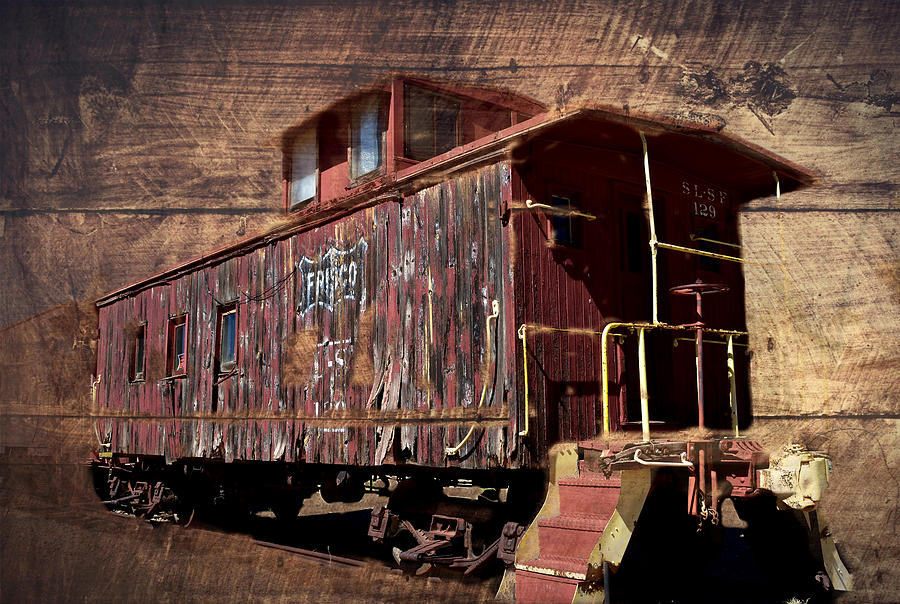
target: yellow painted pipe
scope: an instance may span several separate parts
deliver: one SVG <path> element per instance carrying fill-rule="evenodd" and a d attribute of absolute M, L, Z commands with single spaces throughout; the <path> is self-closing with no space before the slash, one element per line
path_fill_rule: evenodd
<path fill-rule="evenodd" d="M 628 323 L 610 322 L 604 328 L 601 337 L 601 369 L 602 403 L 602 421 L 603 435 L 605 439 L 609 439 L 610 429 L 609 397 L 608 364 L 607 338 L 611 330 L 619 327 L 628 326 Z"/>
<path fill-rule="evenodd" d="M 542 209 L 549 210 L 549 214 L 556 214 L 566 216 L 572 216 L 581 217 L 590 220 L 595 220 L 597 216 L 591 214 L 575 210 L 565 210 L 558 206 L 553 206 L 546 204 L 534 202 L 532 199 L 526 199 L 525 206 L 529 209 Z"/>
<path fill-rule="evenodd" d="M 645 443 L 650 441 L 649 420 L 649 400 L 647 380 L 646 352 L 645 345 L 645 328 L 641 326 L 638 330 L 639 380 L 641 403 L 641 415 L 642 439 Z"/>
<path fill-rule="evenodd" d="M 601 337 L 601 381 L 602 403 L 602 432 L 605 439 L 609 438 L 610 432 L 609 393 L 608 358 L 607 341 L 611 331 L 618 328 L 625 327 L 631 329 L 664 329 L 674 331 L 697 331 L 694 327 L 671 325 L 663 323 L 651 324 L 643 323 L 611 322 L 604 327 Z M 744 331 L 719 329 L 713 328 L 703 328 L 703 332 L 727 336 L 744 336 L 749 335 Z"/>
<path fill-rule="evenodd" d="M 527 363 L 526 325 L 522 324 L 518 331 L 518 337 L 522 340 L 523 360 L 524 382 L 524 429 L 518 433 L 520 437 L 524 437 L 528 435 L 529 431 L 529 387 Z"/>
<path fill-rule="evenodd" d="M 651 251 L 652 294 L 652 323 L 658 324 L 658 296 L 657 289 L 658 285 L 657 260 L 657 249 L 658 241 L 656 233 L 651 184 L 650 177 L 648 152 L 646 139 L 643 132 L 639 132 L 642 144 L 644 174 L 645 178 L 646 196 L 649 209 L 650 236 L 651 238 L 649 244 Z"/>
<path fill-rule="evenodd" d="M 735 438 L 739 438 L 738 420 L 736 390 L 734 358 L 733 337 L 730 333 L 727 337 L 727 368 L 729 380 L 729 390 L 732 430 Z"/>
<path fill-rule="evenodd" d="M 500 313 L 499 300 L 492 300 L 492 313 L 486 318 L 486 345 L 488 348 L 487 354 L 489 360 L 490 358 L 490 351 L 491 341 L 490 322 L 497 319 Z M 456 455 L 470 438 L 475 430 L 476 424 L 473 424 L 468 431 L 464 438 L 455 446 L 445 448 L 445 454 L 448 456 Z M 480 400 L 476 408 L 481 408 L 484 402 L 487 388 L 487 381 L 485 378 Z"/>
<path fill-rule="evenodd" d="M 738 249 L 742 249 L 742 246 L 734 243 L 726 242 L 721 241 L 708 238 L 696 236 L 695 234 L 691 233 L 689 236 L 692 241 L 702 241 L 715 244 L 732 247 Z"/>
<path fill-rule="evenodd" d="M 738 257 L 695 249 L 677 245 L 660 242 L 657 242 L 657 247 L 697 255 L 741 263 L 746 263 L 744 259 Z"/>

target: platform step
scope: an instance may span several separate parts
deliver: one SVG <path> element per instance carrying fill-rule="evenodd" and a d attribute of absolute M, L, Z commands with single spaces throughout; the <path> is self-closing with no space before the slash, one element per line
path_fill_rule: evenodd
<path fill-rule="evenodd" d="M 555 575 L 521 569 L 517 565 L 516 574 L 516 602 L 563 603 L 569 604 L 573 600 L 580 580 L 567 578 Z"/>
<path fill-rule="evenodd" d="M 564 515 L 594 514 L 610 516 L 618 501 L 620 490 L 621 480 L 619 474 L 613 474 L 609 479 L 601 474 L 584 473 L 580 478 L 559 479 L 560 497 L 560 512 Z"/>
<path fill-rule="evenodd" d="M 609 517 L 605 515 L 578 515 L 564 514 L 556 517 L 541 519 L 538 523 L 540 550 L 540 557 L 588 557 L 598 541 L 608 521 Z"/>
<path fill-rule="evenodd" d="M 544 574 L 559 576 L 566 578 L 583 580 L 584 578 L 589 558 L 562 556 L 548 556 L 533 560 L 515 564 L 517 569 Z"/>
<path fill-rule="evenodd" d="M 611 514 L 570 514 L 566 513 L 555 517 L 545 518 L 538 521 L 538 526 L 542 527 L 563 528 L 568 530 L 598 532 L 602 532 L 606 525 Z"/>
<path fill-rule="evenodd" d="M 537 522 L 540 551 L 537 559 L 516 563 L 516 600 L 524 602 L 571 602 L 579 582 L 585 579 L 589 559 L 617 505 L 621 487 L 621 475 L 617 473 L 607 476 L 599 472 L 590 471 L 592 467 L 599 467 L 598 462 L 604 454 L 619 443 L 589 441 L 579 445 L 583 459 L 578 462 L 579 476 L 558 479 L 559 516 L 541 519 Z"/>
<path fill-rule="evenodd" d="M 583 486 L 603 488 L 615 488 L 617 489 L 621 487 L 621 474 L 617 472 L 612 473 L 608 478 L 603 473 L 591 472 L 584 470 L 580 470 L 580 476 L 572 478 L 562 478 L 557 481 L 560 486 L 566 485 Z"/>

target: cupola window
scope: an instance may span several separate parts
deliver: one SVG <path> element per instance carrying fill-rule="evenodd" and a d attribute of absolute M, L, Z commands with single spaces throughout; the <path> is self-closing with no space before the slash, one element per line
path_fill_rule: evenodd
<path fill-rule="evenodd" d="M 351 143 L 351 178 L 356 179 L 376 171 L 382 166 L 383 134 L 383 128 L 380 103 L 378 95 L 373 95 L 360 103 L 354 108 L 351 129 L 352 134 Z"/>
<path fill-rule="evenodd" d="M 316 198 L 317 190 L 317 166 L 316 133 L 314 128 L 299 134 L 295 139 L 291 156 L 290 210 L 294 211 Z"/>
<path fill-rule="evenodd" d="M 458 123 L 460 110 L 459 103 L 447 97 L 413 86 L 407 86 L 405 90 L 406 106 L 406 125 L 404 135 L 404 154 L 406 158 L 418 161 L 425 160 L 450 150 L 459 145 Z"/>

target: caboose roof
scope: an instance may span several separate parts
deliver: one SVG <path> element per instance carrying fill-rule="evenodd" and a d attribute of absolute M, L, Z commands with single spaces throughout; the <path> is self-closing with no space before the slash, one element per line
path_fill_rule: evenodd
<path fill-rule="evenodd" d="M 109 293 L 95 302 L 100 307 L 150 287 L 166 283 L 187 273 L 241 254 L 389 199 L 397 199 L 442 180 L 450 173 L 515 156 L 519 160 L 527 150 L 525 143 L 538 138 L 605 148 L 631 154 L 642 154 L 640 131 L 646 135 L 650 159 L 699 176 L 715 176 L 715 181 L 736 191 L 743 202 L 774 193 L 773 172 L 777 172 L 783 193 L 814 184 L 815 179 L 810 173 L 782 158 L 726 132 L 719 125 L 666 116 L 652 116 L 592 103 L 561 110 L 547 110 L 538 102 L 510 93 L 405 78 L 405 81 L 483 100 L 527 115 L 539 111 L 534 117 L 406 168 L 384 174 L 348 191 L 342 196 L 313 204 L 285 217 L 281 223 L 233 242 Z M 280 147 L 320 113 L 342 111 L 364 95 L 385 89 L 382 82 L 338 101 L 318 114 L 292 125 L 269 143 Z"/>
<path fill-rule="evenodd" d="M 397 80 L 456 97 L 465 97 L 530 116 L 544 113 L 549 109 L 546 105 L 528 97 L 511 91 L 468 84 L 462 85 L 453 82 L 419 78 L 411 76 L 395 76 L 360 88 L 349 95 L 334 102 L 317 112 L 298 120 L 275 137 L 265 141 L 264 146 L 284 148 L 298 132 L 310 126 L 324 114 L 348 114 L 354 105 L 365 97 L 378 92 L 388 94 L 393 81 Z"/>

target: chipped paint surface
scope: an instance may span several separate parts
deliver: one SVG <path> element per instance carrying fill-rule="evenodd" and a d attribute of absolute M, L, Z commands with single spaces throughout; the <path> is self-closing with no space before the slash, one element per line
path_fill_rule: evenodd
<path fill-rule="evenodd" d="M 178 457 L 220 457 L 225 459 L 305 461 L 327 463 L 380 464 L 401 458 L 427 465 L 444 465 L 444 448 L 459 443 L 477 416 L 481 427 L 460 452 L 461 467 L 507 465 L 510 409 L 515 409 L 515 332 L 510 295 L 512 274 L 504 265 L 509 253 L 498 210 L 502 196 L 509 195 L 508 165 L 499 164 L 450 179 L 396 202 L 386 202 L 141 291 L 100 308 L 99 383 L 95 410 L 99 434 L 117 451 Z M 218 308 L 237 303 L 237 359 L 233 369 L 218 368 Z M 187 315 L 186 370 L 183 376 L 166 376 L 170 318 Z M 146 322 L 146 379 L 130 381 L 135 326 Z M 488 343 L 484 325 L 494 299 L 499 301 L 503 318 Z"/>

